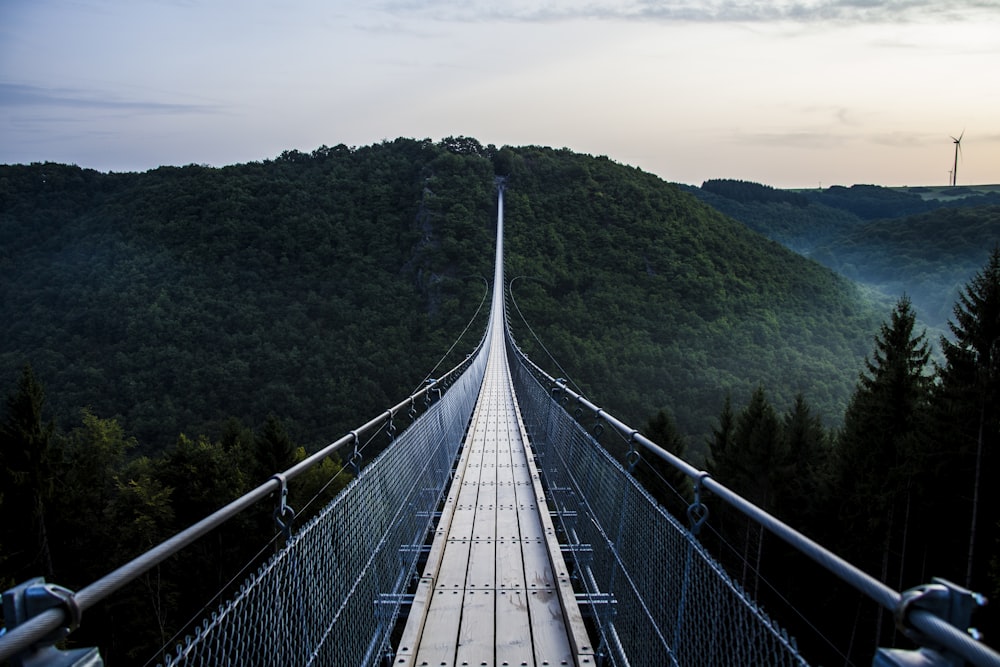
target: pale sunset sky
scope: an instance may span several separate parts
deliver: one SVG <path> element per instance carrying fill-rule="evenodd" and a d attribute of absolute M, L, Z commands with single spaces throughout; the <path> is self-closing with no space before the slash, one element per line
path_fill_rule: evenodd
<path fill-rule="evenodd" d="M 286 149 L 310 151 L 322 145 L 364 145 L 398 137 L 439 139 L 451 135 L 473 136 L 485 144 L 565 147 L 642 168 L 667 180 L 696 185 L 709 178 L 740 178 L 783 188 L 839 184 L 930 185 L 947 184 L 955 153 L 952 138 L 964 132 L 958 184 L 1000 184 L 1000 0 L 700 0 L 514 0 L 510 2 L 411 0 L 205 0 L 0 0 L 0 163 L 64 162 L 105 171 L 131 171 L 192 163 L 221 165 L 273 158 Z"/>

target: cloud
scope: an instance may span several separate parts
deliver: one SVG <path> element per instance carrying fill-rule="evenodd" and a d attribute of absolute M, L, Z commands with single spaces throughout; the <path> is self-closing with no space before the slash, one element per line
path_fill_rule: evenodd
<path fill-rule="evenodd" d="M 925 133 L 896 131 L 892 132 L 871 134 L 871 140 L 873 144 L 899 148 L 909 148 L 920 147 L 930 145 L 936 142 L 941 144 L 940 137 L 929 135 Z"/>
<path fill-rule="evenodd" d="M 985 12 L 1000 13 L 996 4 L 988 0 L 955 0 L 945 3 L 927 0 L 598 0 L 583 3 L 578 0 L 515 0 L 499 5 L 481 0 L 464 3 L 460 6 L 443 0 L 387 0 L 379 8 L 393 15 L 414 15 L 437 20 L 460 21 L 555 21 L 577 19 L 605 19 L 677 22 L 753 23 L 783 21 L 802 23 L 827 22 L 865 23 L 896 22 L 924 19 L 963 20 L 973 13 Z"/>
<path fill-rule="evenodd" d="M 118 111 L 149 113 L 174 114 L 213 113 L 218 109 L 211 105 L 168 103 L 137 99 L 124 99 L 108 94 L 69 88 L 48 87 L 4 82 L 0 82 L 0 108 L 37 107 Z"/>
<path fill-rule="evenodd" d="M 820 131 L 791 131 L 784 133 L 737 133 L 731 138 L 735 143 L 773 148 L 788 148 L 814 150 L 840 147 L 849 142 L 849 138 L 842 135 Z"/>

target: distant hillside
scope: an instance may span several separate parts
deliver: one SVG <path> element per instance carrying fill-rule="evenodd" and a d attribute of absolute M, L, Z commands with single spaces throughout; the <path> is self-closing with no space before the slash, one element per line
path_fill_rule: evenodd
<path fill-rule="evenodd" d="M 705 182 L 701 188 L 686 186 L 686 190 L 707 204 L 758 232 L 805 256 L 809 256 L 816 247 L 840 237 L 854 227 L 862 223 L 862 219 L 851 212 L 821 203 L 801 193 L 778 190 L 759 184 L 741 181 L 714 180 Z"/>
<path fill-rule="evenodd" d="M 0 261 L 5 277 L 0 286 L 0 376 L 11 384 L 28 361 L 46 387 L 50 404 L 62 420 L 76 421 L 79 408 L 90 405 L 99 416 L 122 416 L 123 425 L 155 448 L 173 441 L 180 432 L 214 434 L 229 415 L 260 425 L 270 412 L 284 419 L 295 439 L 315 445 L 341 434 L 409 393 L 425 377 L 474 313 L 485 293 L 479 274 L 488 274 L 489 252 L 467 252 L 493 242 L 488 226 L 494 210 L 492 165 L 484 159 L 462 160 L 430 142 L 401 141 L 361 148 L 322 148 L 311 154 L 288 152 L 274 160 L 216 169 L 199 167 L 163 168 L 140 174 L 106 174 L 55 164 L 0 167 Z M 462 355 L 476 343 L 478 331 L 464 345 Z"/>
<path fill-rule="evenodd" d="M 494 173 L 509 174 L 507 269 L 518 305 L 558 363 L 596 400 L 640 425 L 657 409 L 668 408 L 698 448 L 729 391 L 738 402 L 762 384 L 783 410 L 800 391 L 831 424 L 839 419 L 880 318 L 851 283 L 710 209 L 678 188 L 642 171 L 564 150 L 482 146 L 473 139 L 457 138 L 436 142 L 403 139 L 355 149 L 341 146 L 219 169 L 192 166 L 113 175 L 57 164 L 0 167 L 0 263 L 6 279 L 0 285 L 0 374 L 11 386 L 23 364 L 30 361 L 47 390 L 50 408 L 61 422 L 74 422 L 85 405 L 101 416 L 115 416 L 148 447 L 159 448 L 182 432 L 214 434 L 229 414 L 255 425 L 275 413 L 302 444 L 319 445 L 399 399 L 423 379 L 475 312 L 484 294 L 482 276 L 490 275 L 495 210 Z M 520 322 L 514 324 L 521 343 L 543 365 L 558 373 Z M 461 359 L 481 334 L 477 324 L 453 354 Z"/>
<path fill-rule="evenodd" d="M 818 246 L 812 254 L 813 258 L 854 280 L 871 285 L 890 295 L 909 294 L 925 322 L 943 329 L 950 318 L 959 291 L 985 263 L 993 247 L 1000 242 L 1000 205 L 972 208 L 940 208 L 925 214 L 897 219 L 868 222 Z"/>
<path fill-rule="evenodd" d="M 1000 243 L 1000 186 L 940 188 L 923 187 L 887 188 L 869 185 L 837 186 L 821 191 L 779 191 L 763 185 L 738 181 L 707 181 L 702 187 L 689 190 L 708 204 L 782 244 L 884 294 L 891 301 L 905 293 L 910 296 L 922 322 L 945 333 L 958 290 L 982 266 L 994 244 Z"/>
<path fill-rule="evenodd" d="M 692 445 L 700 449 L 729 391 L 738 405 L 760 384 L 768 388 L 783 411 L 801 391 L 830 424 L 838 422 L 880 317 L 851 283 L 701 204 L 680 189 L 642 171 L 565 151 L 526 147 L 515 151 L 506 201 L 509 230 L 508 276 L 527 276 L 515 284 L 514 297 L 554 358 L 601 404 L 639 423 L 660 407 L 672 410 L 682 431 L 694 437 Z M 523 327 L 518 330 L 519 339 L 542 365 L 551 365 Z"/>

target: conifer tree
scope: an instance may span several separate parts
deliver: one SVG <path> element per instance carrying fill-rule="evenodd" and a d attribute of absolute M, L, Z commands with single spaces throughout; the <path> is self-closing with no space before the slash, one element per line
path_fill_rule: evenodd
<path fill-rule="evenodd" d="M 707 463 L 707 469 L 713 476 L 723 482 L 729 477 L 728 462 L 728 454 L 732 442 L 735 418 L 732 409 L 731 395 L 727 393 L 725 399 L 724 404 L 718 419 L 718 426 L 712 429 L 712 436 L 709 440 L 709 459 Z"/>
<path fill-rule="evenodd" d="M 257 479 L 253 482 L 258 483 L 262 482 L 272 475 L 283 471 L 295 464 L 296 460 L 296 446 L 285 430 L 281 422 L 274 414 L 269 415 L 259 433 L 253 437 Z"/>
<path fill-rule="evenodd" d="M 1000 346 L 1000 244 L 993 249 L 988 262 L 960 292 L 949 326 L 955 341 L 943 337 L 941 342 L 946 364 L 939 370 L 941 379 L 940 406 L 944 418 L 940 438 L 949 440 L 951 452 L 957 449 L 957 466 L 950 466 L 951 485 L 968 489 L 964 495 L 971 497 L 965 582 L 969 586 L 985 577 L 989 558 L 982 555 L 999 546 L 1000 495 L 996 484 L 986 483 L 1000 475 Z"/>
<path fill-rule="evenodd" d="M 778 515 L 801 530 L 824 505 L 828 491 L 828 472 L 830 454 L 829 437 L 819 417 L 813 413 L 801 392 L 796 397 L 794 405 L 784 416 L 782 428 L 788 460 L 787 478 L 782 497 L 778 499 Z"/>
<path fill-rule="evenodd" d="M 669 508 L 687 507 L 691 500 L 690 490 L 691 486 L 689 477 L 653 454 L 642 451 L 642 460 L 635 472 L 636 476 L 663 505 Z M 684 459 L 686 451 L 686 442 L 678 431 L 672 417 L 664 410 L 659 410 L 656 415 L 649 419 L 642 431 L 645 436 L 661 447 L 679 458 Z M 683 521 L 684 512 L 674 512 Z"/>
<path fill-rule="evenodd" d="M 931 354 L 925 332 L 914 333 L 916 317 L 909 299 L 904 296 L 895 305 L 888 323 L 883 322 L 876 339 L 872 358 L 867 358 L 855 392 L 848 406 L 838 444 L 836 491 L 839 497 L 844 543 L 854 559 L 866 570 L 878 572 L 882 581 L 889 583 L 891 566 L 897 567 L 898 577 L 893 583 L 902 578 L 910 533 L 917 478 L 925 448 L 926 419 L 932 380 L 925 372 Z M 898 563 L 890 563 L 890 554 L 899 554 Z M 874 639 L 879 641 L 881 614 Z M 874 553 L 870 546 L 880 545 Z"/>
<path fill-rule="evenodd" d="M 34 576 L 43 575 L 51 580 L 54 575 L 47 528 L 46 507 L 52 493 L 52 459 L 51 444 L 55 424 L 44 422 L 42 414 L 45 399 L 44 390 L 30 365 L 25 365 L 15 392 L 8 397 L 6 420 L 0 424 L 0 479 L 3 496 L 0 514 L 0 523 L 3 527 L 2 539 L 7 555 L 6 569 L 18 579 Z"/>
<path fill-rule="evenodd" d="M 753 393 L 747 405 L 736 418 L 729 458 L 736 475 L 732 482 L 733 488 L 756 505 L 767 511 L 773 511 L 787 463 L 787 455 L 781 432 L 781 423 L 763 388 L 759 386 Z M 744 582 L 746 582 L 751 551 L 755 551 L 754 583 L 753 594 L 757 595 L 763 549 L 764 527 L 747 517 L 744 547 Z"/>

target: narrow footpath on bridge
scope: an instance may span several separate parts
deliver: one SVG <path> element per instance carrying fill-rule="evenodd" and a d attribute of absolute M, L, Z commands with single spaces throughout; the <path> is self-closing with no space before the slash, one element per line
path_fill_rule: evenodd
<path fill-rule="evenodd" d="M 393 664 L 416 666 L 497 666 L 594 665 L 594 655 L 561 551 L 513 389 L 504 336 L 502 240 L 503 194 L 501 189 L 498 208 L 498 241 L 490 328 L 488 332 L 490 350 L 484 380 L 419 583 Z"/>

